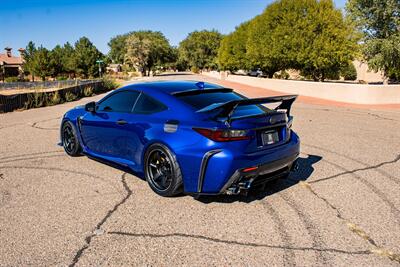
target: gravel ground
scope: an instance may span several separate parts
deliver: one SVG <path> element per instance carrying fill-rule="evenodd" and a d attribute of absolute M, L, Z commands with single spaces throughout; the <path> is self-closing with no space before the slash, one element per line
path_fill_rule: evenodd
<path fill-rule="evenodd" d="M 284 265 L 319 266 L 324 265 L 347 266 L 400 266 L 400 110 L 372 110 L 319 106 L 302 102 L 295 102 L 293 112 L 295 117 L 294 128 L 302 138 L 302 148 L 299 171 L 293 173 L 289 179 L 269 185 L 265 192 L 254 192 L 248 196 L 225 196 L 194 198 L 187 196 L 162 198 L 154 194 L 143 180 L 131 174 L 84 157 L 70 158 L 56 145 L 59 141 L 58 131 L 60 118 L 70 107 L 103 97 L 98 96 L 67 104 L 0 115 L 0 266 L 53 265 L 189 265 L 193 266 L 210 265 Z M 156 79 L 211 79 L 199 76 L 174 75 Z M 253 93 L 240 86 L 240 92 L 249 95 Z"/>

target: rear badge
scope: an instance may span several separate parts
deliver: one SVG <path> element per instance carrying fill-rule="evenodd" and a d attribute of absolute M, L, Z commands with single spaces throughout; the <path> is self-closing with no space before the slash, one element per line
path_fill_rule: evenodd
<path fill-rule="evenodd" d="M 263 145 L 269 145 L 274 144 L 278 142 L 279 142 L 279 135 L 277 131 L 273 130 L 274 131 L 267 131 L 263 133 L 262 134 L 262 139 Z"/>

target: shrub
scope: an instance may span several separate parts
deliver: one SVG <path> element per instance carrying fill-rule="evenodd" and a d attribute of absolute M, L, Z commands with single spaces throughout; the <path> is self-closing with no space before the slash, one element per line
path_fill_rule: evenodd
<path fill-rule="evenodd" d="M 25 101 L 25 109 L 42 107 L 47 105 L 47 97 L 46 93 L 39 92 L 35 92 L 31 94 L 26 95 L 28 96 L 28 99 L 26 103 Z"/>
<path fill-rule="evenodd" d="M 89 87 L 85 87 L 83 91 L 83 96 L 86 97 L 92 96 L 94 94 L 93 87 L 91 86 L 87 86 Z"/>
<path fill-rule="evenodd" d="M 19 81 L 19 77 L 15 76 L 16 77 L 8 77 L 3 80 L 6 82 L 18 82 Z"/>
<path fill-rule="evenodd" d="M 58 81 L 68 80 L 68 77 L 66 76 L 57 76 L 56 79 Z"/>
<path fill-rule="evenodd" d="M 344 78 L 344 80 L 351 80 L 353 81 L 357 79 L 357 72 L 355 67 L 351 61 L 349 64 L 345 66 L 340 69 L 340 76 Z"/>
<path fill-rule="evenodd" d="M 201 71 L 200 70 L 198 67 L 194 66 L 192 66 L 191 69 L 192 72 L 197 74 Z"/>
<path fill-rule="evenodd" d="M 102 80 L 104 89 L 108 91 L 111 90 L 113 90 L 119 87 L 121 85 L 115 81 L 116 80 L 108 77 L 104 77 Z"/>
<path fill-rule="evenodd" d="M 73 101 L 77 99 L 77 96 L 71 92 L 66 92 L 65 96 L 65 100 L 68 102 L 69 102 Z"/>
<path fill-rule="evenodd" d="M 61 96 L 60 95 L 58 91 L 55 91 L 55 92 L 49 95 L 48 100 L 48 105 L 56 105 L 62 102 Z"/>
<path fill-rule="evenodd" d="M 280 79 L 286 79 L 286 80 L 290 78 L 290 77 L 289 73 L 284 70 L 277 72 L 273 75 L 273 78 Z"/>

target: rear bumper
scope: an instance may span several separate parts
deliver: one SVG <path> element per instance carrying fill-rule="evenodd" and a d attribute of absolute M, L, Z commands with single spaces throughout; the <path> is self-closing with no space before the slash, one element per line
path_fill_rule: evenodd
<path fill-rule="evenodd" d="M 247 189 L 258 184 L 263 183 L 287 175 L 294 165 L 294 163 L 298 157 L 300 152 L 300 140 L 293 131 L 289 142 L 285 144 L 255 153 L 245 154 L 240 151 L 232 151 L 228 149 L 217 149 L 205 153 L 200 168 L 199 175 L 197 181 L 197 188 L 191 192 L 199 194 L 234 194 L 238 193 L 243 189 Z M 250 167 L 254 170 L 244 170 Z"/>
<path fill-rule="evenodd" d="M 220 191 L 219 194 L 239 194 L 243 190 L 247 190 L 254 186 L 256 186 L 282 177 L 288 174 L 292 169 L 295 165 L 299 154 L 296 154 L 291 156 L 271 162 L 260 165 L 253 171 L 245 172 L 244 169 L 236 170 L 234 174 L 230 178 Z"/>

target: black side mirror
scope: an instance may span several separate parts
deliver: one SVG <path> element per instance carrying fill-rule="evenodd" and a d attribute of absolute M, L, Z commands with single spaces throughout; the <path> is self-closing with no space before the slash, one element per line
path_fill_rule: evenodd
<path fill-rule="evenodd" d="M 96 103 L 94 102 L 90 102 L 86 104 L 85 107 L 85 111 L 92 112 L 93 114 L 96 110 Z"/>

